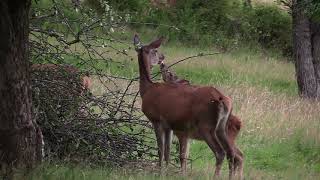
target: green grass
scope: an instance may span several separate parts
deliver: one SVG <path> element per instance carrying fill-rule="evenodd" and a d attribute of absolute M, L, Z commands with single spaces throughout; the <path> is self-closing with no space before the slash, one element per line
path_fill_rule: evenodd
<path fill-rule="evenodd" d="M 299 179 L 303 178 L 308 179 L 312 179 L 320 176 L 319 166 L 320 164 L 320 146 L 315 144 L 315 142 L 304 139 L 300 132 L 286 139 L 276 139 L 272 141 L 267 138 L 262 138 L 256 135 L 255 137 L 243 136 L 240 138 L 238 143 L 245 155 L 245 177 L 252 177 L 254 180 L 255 172 L 267 178 L 265 179 Z M 214 161 L 214 157 L 205 143 L 196 141 L 192 143 L 191 159 L 198 159 L 193 162 L 194 170 L 206 173 L 208 173 L 206 169 L 209 163 L 213 168 Z M 224 174 L 228 173 L 227 162 L 224 165 Z"/>
<path fill-rule="evenodd" d="M 91 168 L 87 166 L 75 165 L 67 164 L 56 163 L 58 164 L 43 164 L 25 176 L 16 175 L 16 179 L 22 178 L 28 180 L 43 180 L 43 179 L 47 180 L 66 179 L 81 180 L 85 180 L 90 179 L 94 180 L 117 179 L 115 180 L 140 179 L 144 180 L 155 179 L 184 179 L 178 174 L 173 174 L 169 177 L 163 177 L 158 174 L 160 173 L 153 173 L 142 170 L 126 169 L 115 168 L 107 167 L 101 167 Z"/>
<path fill-rule="evenodd" d="M 261 141 L 251 141 L 250 146 L 245 146 L 244 150 L 246 153 L 247 160 L 246 163 L 247 167 L 253 167 L 257 169 L 262 170 L 268 169 L 268 171 L 274 174 L 280 173 L 279 178 L 283 172 L 287 172 L 291 171 L 300 170 L 299 174 L 301 171 L 305 171 L 312 176 L 319 172 L 316 164 L 320 162 L 319 155 L 319 147 L 314 146 L 307 142 L 303 142 L 300 136 L 297 136 L 282 142 L 271 142 L 263 140 Z"/>
<path fill-rule="evenodd" d="M 232 70 L 225 67 L 213 67 L 209 68 L 196 68 L 190 69 L 178 68 L 176 73 L 187 79 L 191 80 L 191 82 L 196 82 L 200 84 L 217 84 L 221 85 L 228 84 L 248 84 L 248 85 L 262 88 L 266 88 L 273 92 L 281 93 L 285 93 L 291 95 L 297 94 L 296 86 L 296 82 L 283 79 L 274 77 L 266 77 L 261 74 L 258 74 L 254 76 L 245 74 L 235 74 Z"/>

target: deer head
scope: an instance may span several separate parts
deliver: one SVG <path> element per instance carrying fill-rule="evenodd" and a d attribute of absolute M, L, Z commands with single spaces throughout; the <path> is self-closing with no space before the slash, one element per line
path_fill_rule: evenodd
<path fill-rule="evenodd" d="M 160 64 L 164 59 L 164 58 L 163 54 L 158 51 L 158 49 L 164 39 L 163 37 L 160 38 L 145 46 L 143 45 L 142 44 L 137 34 L 134 37 L 134 45 L 137 52 L 142 51 L 144 58 L 149 59 L 149 62 L 146 63 L 147 68 L 151 68 L 155 65 Z"/>
<path fill-rule="evenodd" d="M 170 69 L 164 62 L 164 60 L 165 58 L 163 54 L 159 59 L 158 63 L 160 67 L 160 69 L 164 82 L 170 83 L 174 83 L 188 85 L 191 83 L 187 80 L 179 78 L 174 71 L 170 70 Z"/>

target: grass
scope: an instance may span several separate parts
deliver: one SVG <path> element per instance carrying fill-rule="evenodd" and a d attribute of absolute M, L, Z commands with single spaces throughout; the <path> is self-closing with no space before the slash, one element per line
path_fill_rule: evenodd
<path fill-rule="evenodd" d="M 318 111 L 320 107 L 320 103 L 301 99 L 297 95 L 297 87 L 295 77 L 294 64 L 285 61 L 275 55 L 268 55 L 257 52 L 253 52 L 244 48 L 227 53 L 210 56 L 203 56 L 184 62 L 173 67 L 179 76 L 186 78 L 194 84 L 211 85 L 220 89 L 234 99 L 234 113 L 242 119 L 244 126 L 238 138 L 238 144 L 245 154 L 245 179 L 320 179 L 320 115 Z M 182 179 L 178 173 L 178 169 L 172 167 L 164 177 L 152 171 L 140 170 L 128 170 L 128 168 L 114 169 L 107 167 L 99 167 L 91 168 L 85 165 L 70 165 L 50 163 L 41 166 L 28 176 L 28 179 Z M 214 164 L 214 156 L 205 143 L 197 141 L 192 141 L 190 158 L 194 160 L 189 168 L 189 179 L 212 179 Z M 110 64 L 106 66 L 102 63 L 97 65 L 104 73 L 132 78 L 138 76 L 138 68 L 136 54 L 132 49 L 127 57 L 115 54 L 110 55 L 119 63 Z M 161 49 L 166 56 L 166 60 L 168 64 L 200 52 L 207 53 L 215 52 L 215 49 L 205 49 L 178 47 L 171 44 L 164 45 Z M 100 81 L 94 78 L 92 93 L 101 95 L 105 90 Z M 223 177 L 227 178 L 227 163 L 224 163 L 223 172 Z M 127 81 L 119 82 L 120 89 L 126 86 Z M 132 91 L 139 87 L 136 81 Z M 119 48 L 125 48 L 124 46 L 115 44 Z"/>

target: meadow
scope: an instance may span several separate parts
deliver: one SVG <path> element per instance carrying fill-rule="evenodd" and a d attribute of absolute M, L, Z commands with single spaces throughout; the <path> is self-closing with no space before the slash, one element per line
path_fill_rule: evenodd
<path fill-rule="evenodd" d="M 82 70 L 92 72 L 93 86 L 89 89 L 93 95 L 102 97 L 111 90 L 117 92 L 104 99 L 108 104 L 117 105 L 124 101 L 134 101 L 136 107 L 141 107 L 140 97 L 135 101 L 132 94 L 136 94 L 138 87 L 138 81 L 133 81 L 128 91 L 124 90 L 133 79 L 137 80 L 139 75 L 137 57 L 131 42 L 133 35 L 138 32 L 144 42 L 149 42 L 160 34 L 168 38 L 160 49 L 165 55 L 165 60 L 169 65 L 182 59 L 192 56 L 198 56 L 175 65 L 171 68 L 179 76 L 188 80 L 193 84 L 214 86 L 233 99 L 233 113 L 242 119 L 243 125 L 236 142 L 244 154 L 244 179 L 320 179 L 320 102 L 299 98 L 295 74 L 295 66 L 292 61 L 291 46 L 292 22 L 290 13 L 276 0 L 252 0 L 252 8 L 243 5 L 244 1 L 221 0 L 216 2 L 210 1 L 187 1 L 178 8 L 163 12 L 157 7 L 147 6 L 146 0 L 111 1 L 117 3 L 109 4 L 110 0 L 83 0 L 84 4 L 80 10 L 75 10 L 70 1 L 60 1 L 42 0 L 32 3 L 30 25 L 31 63 L 46 63 L 71 64 Z M 66 155 L 60 160 L 51 157 L 49 153 L 44 162 L 29 173 L 17 171 L 14 179 L 47 180 L 65 179 L 69 180 L 110 179 L 213 179 L 215 164 L 214 155 L 204 142 L 192 140 L 188 165 L 188 173 L 186 177 L 182 177 L 179 171 L 179 159 L 176 152 L 170 164 L 161 174 L 155 162 L 147 164 L 140 162 L 119 167 L 99 165 L 95 162 L 70 159 Z M 103 114 L 103 120 L 113 119 L 117 114 L 102 108 L 95 104 L 89 107 L 92 114 Z M 82 146 L 74 142 L 76 151 L 80 151 L 90 146 L 89 151 L 107 162 L 102 150 L 90 151 L 96 147 L 87 142 Z M 221 179 L 228 179 L 228 167 L 225 160 Z M 172 151 L 178 152 L 177 138 L 173 139 Z M 153 71 L 153 75 L 160 73 L 157 66 Z M 69 136 L 73 140 L 82 140 L 77 136 Z M 91 122 L 95 127 L 90 133 L 101 127 Z M 158 74 L 153 81 L 162 81 Z M 120 97 L 124 91 L 129 95 L 124 98 Z M 110 76 L 99 76 L 99 73 Z M 118 3 L 125 6 L 117 7 Z M 109 79 L 116 80 L 115 84 Z M 149 159 L 156 160 L 155 156 Z M 148 137 L 150 129 L 146 133 Z M 123 77 L 118 79 L 113 77 Z M 124 109 L 129 109 L 126 105 Z"/>
<path fill-rule="evenodd" d="M 248 48 L 238 48 L 225 53 L 209 56 L 201 56 L 175 65 L 171 68 L 180 76 L 190 80 L 192 84 L 205 85 L 210 85 L 218 88 L 233 99 L 234 108 L 233 113 L 241 118 L 243 122 L 243 127 L 238 137 L 237 144 L 244 153 L 245 157 L 244 173 L 245 179 L 320 179 L 320 103 L 302 99 L 298 95 L 295 77 L 294 64 L 275 54 L 268 54 Z M 89 167 L 85 165 L 66 164 L 57 162 L 45 163 L 28 175 L 28 179 L 184 179 L 179 173 L 177 157 L 171 157 L 175 160 L 161 177 L 155 169 L 134 169 L 134 167 L 119 168 L 103 167 Z M 214 156 L 205 143 L 197 141 L 191 141 L 191 151 L 188 169 L 189 173 L 186 179 L 211 179 L 214 171 Z M 208 48 L 186 47 L 182 45 L 169 43 L 162 46 L 160 50 L 164 53 L 168 64 L 192 55 L 211 53 L 219 51 L 214 48 Z M 111 55 L 118 61 L 125 62 L 123 66 L 112 65 L 101 69 L 111 74 L 131 78 L 138 76 L 138 68 L 135 50 L 130 50 L 128 56 L 124 57 L 118 54 Z M 100 94 L 103 90 L 103 86 L 95 78 L 91 91 L 95 94 Z M 222 178 L 227 178 L 228 170 L 226 161 L 225 161 L 222 174 Z M 138 88 L 136 81 L 134 88 Z M 155 67 L 154 72 L 159 70 Z"/>

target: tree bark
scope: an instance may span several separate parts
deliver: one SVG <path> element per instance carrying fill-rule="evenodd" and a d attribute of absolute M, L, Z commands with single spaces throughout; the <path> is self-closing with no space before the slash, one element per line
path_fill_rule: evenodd
<path fill-rule="evenodd" d="M 247 7 L 252 8 L 252 5 L 251 0 L 245 0 L 244 5 Z"/>
<path fill-rule="evenodd" d="M 312 49 L 313 61 L 315 72 L 316 79 L 317 85 L 317 98 L 320 98 L 320 23 L 318 22 L 311 22 L 312 40 Z"/>
<path fill-rule="evenodd" d="M 37 161 L 41 160 L 42 156 L 42 136 L 40 128 L 32 120 L 32 113 L 31 90 L 29 80 L 29 63 L 28 59 L 29 53 L 28 49 L 29 21 L 29 12 L 31 0 L 0 0 L 0 33 L 1 37 L 0 44 L 0 174 L 6 173 L 10 177 L 13 168 L 32 168 Z"/>
<path fill-rule="evenodd" d="M 311 40 L 310 23 L 309 19 L 305 13 L 302 5 L 298 5 L 304 0 L 293 0 L 293 7 L 292 11 L 293 21 L 293 33 L 294 53 L 296 73 L 298 86 L 299 90 L 299 94 L 303 97 L 310 98 L 317 98 L 317 86 L 314 67 L 313 64 L 312 47 Z"/>
<path fill-rule="evenodd" d="M 174 7 L 175 6 L 177 1 L 175 0 L 167 0 L 167 3 L 169 7 Z"/>

